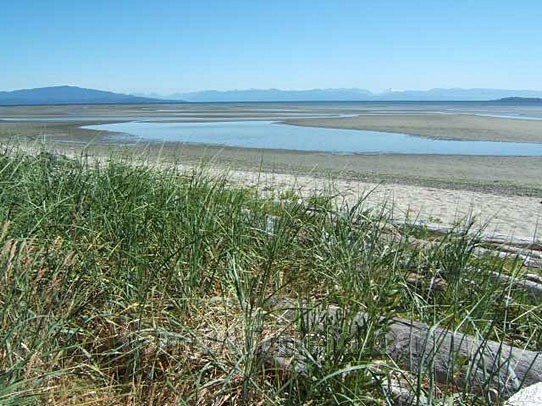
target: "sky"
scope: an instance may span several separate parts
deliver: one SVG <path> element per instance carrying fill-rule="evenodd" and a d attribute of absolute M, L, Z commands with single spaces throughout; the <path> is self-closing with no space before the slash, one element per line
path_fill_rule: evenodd
<path fill-rule="evenodd" d="M 305 89 L 318 88 L 363 88 L 373 91 L 461 87 L 542 90 L 542 0 L 536 0 L 262 0 L 68 0 L 0 0 L 0 91 L 66 84 L 121 92 L 168 94 L 209 89 L 223 90 L 257 88 Z"/>

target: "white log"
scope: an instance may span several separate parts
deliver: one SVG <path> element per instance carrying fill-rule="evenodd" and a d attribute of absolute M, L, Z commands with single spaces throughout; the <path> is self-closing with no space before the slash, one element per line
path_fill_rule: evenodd
<path fill-rule="evenodd" d="M 384 342 L 383 357 L 388 356 L 401 368 L 415 375 L 419 373 L 432 376 L 440 383 L 453 384 L 469 392 L 478 393 L 490 390 L 499 394 L 500 399 L 506 399 L 522 388 L 542 381 L 542 357 L 541 353 L 490 341 L 437 327 L 431 327 L 423 323 L 396 318 L 391 321 L 388 332 L 382 332 Z M 307 365 L 319 361 L 307 356 L 303 340 L 297 340 L 286 334 L 264 342 L 261 348 L 261 355 L 267 363 L 284 370 L 295 371 L 302 374 L 308 371 Z M 315 335 L 344 334 L 344 311 L 336 307 L 329 307 L 325 309 L 302 310 L 301 315 L 310 333 Z M 367 314 L 359 313 L 353 317 L 349 317 L 351 340 L 355 342 L 355 336 L 368 324 Z M 283 313 L 285 320 L 293 321 L 297 312 L 290 309 Z M 338 327 L 333 334 L 334 323 Z"/>

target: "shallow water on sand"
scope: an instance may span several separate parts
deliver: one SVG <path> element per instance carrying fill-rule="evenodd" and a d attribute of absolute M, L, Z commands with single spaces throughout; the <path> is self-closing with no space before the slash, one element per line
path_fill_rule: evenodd
<path fill-rule="evenodd" d="M 271 121 L 238 121 L 216 122 L 181 123 L 147 122 L 134 121 L 130 122 L 85 126 L 81 128 L 120 133 L 114 137 L 121 141 L 127 141 L 126 135 L 135 141 L 172 142 L 217 145 L 246 148 L 296 150 L 301 151 L 315 151 L 337 153 L 394 153 L 417 154 L 472 155 L 513 156 L 542 156 L 542 144 L 483 141 L 440 140 L 397 133 L 370 131 L 291 126 Z"/>

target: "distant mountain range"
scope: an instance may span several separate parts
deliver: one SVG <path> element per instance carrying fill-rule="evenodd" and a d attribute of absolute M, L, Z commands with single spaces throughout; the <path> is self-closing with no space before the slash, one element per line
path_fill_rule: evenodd
<path fill-rule="evenodd" d="M 345 101 L 368 100 L 374 96 L 369 90 L 355 89 L 321 89 L 299 90 L 261 89 L 234 90 L 226 91 L 209 90 L 205 91 L 186 93 L 177 93 L 166 97 L 169 99 L 180 99 L 193 102 L 226 102 L 230 101 L 237 102 L 247 102 L 258 101 L 262 102 L 285 101 Z"/>
<path fill-rule="evenodd" d="M 485 88 L 469 89 L 452 88 L 448 89 L 434 89 L 423 91 L 408 90 L 404 91 L 389 91 L 381 93 L 373 93 L 367 89 L 323 89 L 301 90 L 259 89 L 220 91 L 206 91 L 186 93 L 177 93 L 166 97 L 170 99 L 181 99 L 191 102 L 227 102 L 276 101 L 486 101 L 512 97 L 527 98 L 542 98 L 542 91 L 524 90 L 484 89 Z"/>
<path fill-rule="evenodd" d="M 425 91 L 391 91 L 380 93 L 374 93 L 364 89 L 322 89 L 300 90 L 257 89 L 221 91 L 212 90 L 197 92 L 172 94 L 166 97 L 155 95 L 131 95 L 70 86 L 49 87 L 11 91 L 0 91 L 0 105 L 41 105 L 64 104 L 140 104 L 194 102 L 269 102 L 334 101 L 489 101 L 503 103 L 538 103 L 542 97 L 542 91 L 526 90 L 477 89 L 433 89 Z"/>
<path fill-rule="evenodd" d="M 73 86 L 56 86 L 54 87 L 49 87 L 8 91 L 0 91 L 0 105 L 43 105 L 66 104 L 135 104 L 162 103 L 167 102 L 164 100 L 123 94 L 106 91 L 82 88 Z"/>

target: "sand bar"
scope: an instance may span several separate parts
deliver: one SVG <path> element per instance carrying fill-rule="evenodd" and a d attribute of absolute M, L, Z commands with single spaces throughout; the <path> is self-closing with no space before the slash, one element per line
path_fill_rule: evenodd
<path fill-rule="evenodd" d="M 487 117 L 465 114 L 375 114 L 371 115 L 360 115 L 356 117 L 325 118 L 309 119 L 290 119 L 285 122 L 289 124 L 314 127 L 322 127 L 393 132 L 443 139 L 503 141 L 516 142 L 542 143 L 542 120 L 522 120 L 492 117 Z"/>

